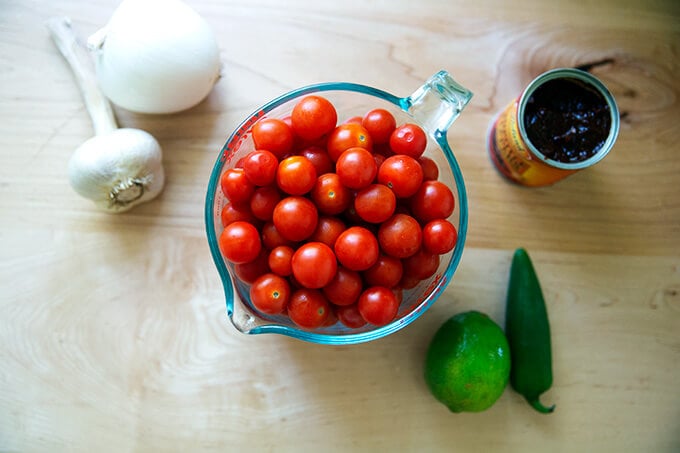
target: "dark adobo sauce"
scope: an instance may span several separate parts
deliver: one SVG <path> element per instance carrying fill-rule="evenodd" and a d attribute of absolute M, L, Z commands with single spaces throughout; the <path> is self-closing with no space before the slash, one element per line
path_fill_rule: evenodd
<path fill-rule="evenodd" d="M 524 116 L 524 126 L 529 140 L 545 156 L 553 160 L 565 163 L 574 163 L 584 161 L 597 153 L 608 137 L 611 125 L 611 114 L 609 106 L 603 96 L 593 88 L 575 78 L 557 78 L 545 82 L 532 93 L 526 104 Z"/>

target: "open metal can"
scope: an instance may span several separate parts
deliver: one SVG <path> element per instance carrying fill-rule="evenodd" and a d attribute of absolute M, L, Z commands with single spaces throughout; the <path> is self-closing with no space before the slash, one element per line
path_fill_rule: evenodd
<path fill-rule="evenodd" d="M 550 185 L 578 171 L 591 166 L 603 159 L 611 149 L 618 135 L 620 118 L 618 108 L 612 95 L 602 82 L 588 72 L 571 68 L 561 68 L 549 71 L 535 78 L 517 99 L 508 105 L 491 124 L 488 137 L 488 151 L 495 168 L 509 180 L 522 185 L 535 187 Z"/>

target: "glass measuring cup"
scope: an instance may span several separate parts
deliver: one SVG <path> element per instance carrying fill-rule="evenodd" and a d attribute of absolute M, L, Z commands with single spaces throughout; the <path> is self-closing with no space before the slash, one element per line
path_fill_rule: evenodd
<path fill-rule="evenodd" d="M 247 117 L 231 135 L 220 152 L 210 177 L 205 204 L 205 220 L 209 246 L 224 287 L 228 319 L 240 331 L 247 334 L 276 333 L 316 343 L 327 344 L 353 344 L 374 340 L 393 333 L 414 321 L 435 302 L 449 283 L 461 258 L 467 230 L 467 201 L 463 177 L 447 138 L 448 129 L 472 97 L 472 93 L 460 85 L 444 70 L 432 76 L 410 96 L 400 97 L 370 86 L 342 82 L 317 84 L 294 90 L 269 102 Z M 251 136 L 252 126 L 260 119 L 266 117 L 282 119 L 289 115 L 297 102 L 308 94 L 323 96 L 333 103 L 338 113 L 339 124 L 352 116 L 362 115 L 375 108 L 384 108 L 394 115 L 398 125 L 408 122 L 420 125 L 430 135 L 424 155 L 434 160 L 439 168 L 439 180 L 451 188 L 456 200 L 455 210 L 448 219 L 458 230 L 457 244 L 452 251 L 440 257 L 440 264 L 434 276 L 420 282 L 415 288 L 403 291 L 403 299 L 396 318 L 385 326 L 366 325 L 357 329 L 350 329 L 340 323 L 312 330 L 303 329 L 297 326 L 285 315 L 268 315 L 258 312 L 249 301 L 249 285 L 236 277 L 233 265 L 224 259 L 218 247 L 218 238 L 223 228 L 220 215 L 222 208 L 228 201 L 222 193 L 219 182 L 222 174 L 255 148 Z"/>

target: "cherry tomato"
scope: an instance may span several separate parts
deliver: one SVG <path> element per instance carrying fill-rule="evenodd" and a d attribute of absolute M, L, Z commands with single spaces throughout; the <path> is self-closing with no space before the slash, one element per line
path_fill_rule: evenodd
<path fill-rule="evenodd" d="M 343 231 L 345 231 L 346 227 L 345 222 L 336 217 L 321 216 L 318 221 L 317 227 L 309 240 L 312 241 L 324 243 L 333 249 L 338 238 Z"/>
<path fill-rule="evenodd" d="M 279 163 L 276 175 L 276 179 L 278 187 L 287 194 L 294 195 L 303 195 L 310 191 L 315 185 L 317 178 L 316 171 L 312 162 L 303 156 L 292 156 L 284 159 Z"/>
<path fill-rule="evenodd" d="M 398 258 L 405 258 L 414 254 L 420 249 L 422 241 L 422 231 L 420 226 L 416 219 L 405 214 L 396 214 L 380 225 L 378 233 L 378 239 L 381 249 L 388 255 Z"/>
<path fill-rule="evenodd" d="M 407 290 L 415 288 L 421 281 L 422 280 L 414 276 L 404 274 L 399 284 L 399 287 L 405 290 Z"/>
<path fill-rule="evenodd" d="M 258 187 L 253 194 L 250 200 L 250 208 L 253 215 L 258 219 L 265 221 L 269 221 L 272 219 L 273 211 L 275 207 L 281 199 L 281 196 L 278 190 L 273 186 L 268 186 L 264 187 Z"/>
<path fill-rule="evenodd" d="M 421 156 L 418 160 L 421 165 L 423 172 L 423 180 L 437 180 L 439 175 L 439 171 L 436 162 L 432 159 L 425 156 Z"/>
<path fill-rule="evenodd" d="M 345 326 L 352 329 L 356 329 L 366 325 L 366 322 L 361 315 L 358 309 L 358 304 L 354 304 L 345 306 L 340 306 L 336 307 L 335 311 L 338 318 L 341 323 Z"/>
<path fill-rule="evenodd" d="M 425 224 L 431 220 L 448 218 L 452 213 L 455 206 L 455 201 L 454 196 L 450 189 L 443 183 L 439 181 L 425 181 L 411 199 L 410 204 L 411 211 L 416 219 Z"/>
<path fill-rule="evenodd" d="M 266 222 L 262 228 L 261 237 L 262 244 L 269 250 L 271 250 L 279 246 L 286 245 L 291 245 L 293 242 L 283 237 L 277 229 L 273 222 Z"/>
<path fill-rule="evenodd" d="M 363 272 L 363 276 L 365 281 L 368 286 L 381 286 L 389 288 L 397 286 L 401 280 L 403 275 L 403 267 L 402 262 L 400 259 L 383 254 L 381 254 L 375 264 Z"/>
<path fill-rule="evenodd" d="M 427 136 L 423 130 L 416 124 L 407 123 L 396 128 L 392 133 L 389 140 L 390 147 L 395 154 L 403 154 L 415 158 L 419 158 L 423 153 L 427 145 Z"/>
<path fill-rule="evenodd" d="M 268 264 L 268 258 L 266 252 L 262 251 L 255 260 L 245 263 L 234 264 L 234 271 L 237 277 L 244 282 L 248 283 L 252 283 L 260 276 L 270 271 Z"/>
<path fill-rule="evenodd" d="M 279 163 L 277 157 L 269 151 L 263 150 L 256 150 L 249 153 L 245 158 L 243 164 L 243 169 L 248 180 L 257 186 L 266 186 L 272 184 L 275 179 L 276 173 Z"/>
<path fill-rule="evenodd" d="M 337 261 L 334 253 L 332 249 L 324 243 L 316 242 L 307 242 L 296 250 L 292 258 L 291 264 L 294 276 L 298 283 L 307 288 L 318 289 L 327 285 L 335 275 L 337 271 Z"/>
<path fill-rule="evenodd" d="M 324 294 L 331 303 L 340 306 L 349 305 L 356 302 L 363 289 L 363 283 L 359 273 L 340 266 L 333 278 L 322 290 Z"/>
<path fill-rule="evenodd" d="M 376 167 L 379 169 L 386 159 L 386 156 L 385 156 L 381 154 L 374 153 L 373 156 L 374 159 L 376 163 Z M 377 182 L 377 172 L 376 175 L 375 182 Z"/>
<path fill-rule="evenodd" d="M 295 106 L 292 111 L 291 116 L 292 127 L 295 133 L 306 140 L 311 141 L 321 138 L 325 134 L 330 133 L 336 127 L 337 119 L 337 113 L 334 106 L 326 99 L 322 97 L 314 95 L 308 95 L 301 99 Z"/>
<path fill-rule="evenodd" d="M 428 252 L 441 255 L 449 252 L 454 248 L 457 240 L 457 231 L 454 225 L 445 219 L 437 219 L 426 224 L 423 228 L 423 246 Z"/>
<path fill-rule="evenodd" d="M 399 303 L 395 294 L 388 288 L 378 286 L 374 286 L 363 291 L 358 300 L 358 309 L 361 315 L 368 323 L 379 326 L 385 325 L 392 321 L 396 316 L 399 308 Z"/>
<path fill-rule="evenodd" d="M 371 137 L 367 130 L 360 124 L 356 123 L 345 123 L 335 128 L 328 138 L 327 147 L 328 154 L 333 161 L 337 161 L 341 154 L 348 149 L 358 147 L 371 151 L 373 142 Z"/>
<path fill-rule="evenodd" d="M 219 248 L 225 258 L 233 263 L 244 263 L 252 261 L 260 254 L 262 248 L 259 234 L 256 228 L 252 224 L 241 221 L 236 221 L 225 227 L 221 234 L 218 242 Z"/>
<path fill-rule="evenodd" d="M 403 155 L 395 155 L 387 158 L 380 167 L 378 171 L 378 182 L 392 189 L 397 197 L 406 198 L 414 195 L 422 183 L 423 177 L 423 172 L 419 162 L 411 157 Z"/>
<path fill-rule="evenodd" d="M 285 277 L 292 275 L 292 266 L 291 262 L 294 251 L 292 247 L 284 245 L 280 245 L 272 249 L 267 258 L 267 262 L 269 267 L 272 272 L 280 276 Z"/>
<path fill-rule="evenodd" d="M 417 279 L 423 280 L 435 274 L 440 264 L 440 258 L 438 254 L 433 254 L 423 249 L 421 249 L 413 255 L 402 260 L 404 274 Z"/>
<path fill-rule="evenodd" d="M 315 185 L 311 191 L 310 196 L 316 205 L 319 212 L 328 215 L 335 215 L 341 213 L 349 207 L 352 201 L 352 195 L 349 189 L 341 183 L 339 176 L 334 173 L 327 173 L 318 177 Z"/>
<path fill-rule="evenodd" d="M 263 118 L 255 123 L 252 129 L 252 136 L 256 149 L 269 151 L 279 158 L 292 151 L 294 138 L 293 131 L 287 123 L 279 119 L 271 118 Z"/>
<path fill-rule="evenodd" d="M 336 165 L 336 173 L 343 185 L 352 189 L 361 189 L 371 184 L 374 180 L 378 171 L 375 159 L 371 153 L 364 148 L 354 147 L 344 151 L 337 160 Z"/>
<path fill-rule="evenodd" d="M 388 143 L 391 135 L 396 127 L 396 121 L 393 115 L 388 111 L 384 109 L 375 109 L 368 112 L 363 118 L 361 123 L 365 129 L 369 132 L 375 144 L 379 144 Z"/>
<path fill-rule="evenodd" d="M 255 190 L 255 185 L 246 177 L 244 169 L 240 168 L 233 168 L 225 171 L 221 176 L 220 183 L 223 194 L 234 204 L 240 204 L 247 203 Z"/>
<path fill-rule="evenodd" d="M 368 229 L 358 226 L 353 226 L 344 231 L 337 239 L 334 248 L 338 261 L 345 267 L 351 270 L 360 271 L 365 270 L 372 266 L 377 261 L 379 254 L 379 248 L 377 239 Z"/>
<path fill-rule="evenodd" d="M 331 308 L 329 303 L 320 290 L 303 288 L 293 292 L 288 303 L 288 314 L 291 320 L 297 325 L 303 328 L 310 329 L 314 329 L 324 325 L 328 318 Z"/>
<path fill-rule="evenodd" d="M 352 116 L 344 121 L 343 124 L 353 123 L 360 124 L 362 123 L 362 117 L 360 116 Z"/>
<path fill-rule="evenodd" d="M 225 227 L 230 224 L 237 221 L 245 221 L 251 223 L 256 223 L 258 220 L 251 211 L 249 205 L 235 205 L 228 201 L 223 207 L 221 213 L 221 218 L 222 226 Z"/>
<path fill-rule="evenodd" d="M 303 149 L 305 145 L 305 140 L 297 134 L 293 133 L 293 140 L 292 153 L 293 151 Z M 283 118 L 282 117 L 282 121 L 288 125 L 291 130 L 293 130 L 292 125 L 292 119 L 290 115 L 287 116 Z"/>
<path fill-rule="evenodd" d="M 291 295 L 291 289 L 287 280 L 273 273 L 266 273 L 253 282 L 249 292 L 252 304 L 260 311 L 267 314 L 277 314 L 283 312 L 289 302 Z"/>
<path fill-rule="evenodd" d="M 307 158 L 313 165 L 316 171 L 317 176 L 332 172 L 334 171 L 334 163 L 324 148 L 316 146 L 309 146 L 302 150 L 299 154 L 300 155 Z"/>
<path fill-rule="evenodd" d="M 282 199 L 276 206 L 273 213 L 273 222 L 277 230 L 283 238 L 292 241 L 302 241 L 312 235 L 316 228 L 318 220 L 318 213 L 316 208 L 310 200 L 299 196 L 292 196 Z"/>
<path fill-rule="evenodd" d="M 393 215 L 396 207 L 396 197 L 391 189 L 384 185 L 380 184 L 372 184 L 358 192 L 354 200 L 354 207 L 359 217 L 367 222 L 374 223 L 380 223 L 385 221 Z"/>

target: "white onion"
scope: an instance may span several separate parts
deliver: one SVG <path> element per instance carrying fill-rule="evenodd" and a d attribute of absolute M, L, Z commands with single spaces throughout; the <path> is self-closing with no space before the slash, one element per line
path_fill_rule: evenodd
<path fill-rule="evenodd" d="M 133 112 L 155 114 L 173 113 L 195 106 L 209 94 L 219 77 L 220 69 L 219 48 L 215 37 L 209 25 L 199 14 L 179 0 L 123 0 L 105 27 L 90 37 L 88 43 L 95 55 L 95 64 L 98 82 L 103 92 L 114 104 Z"/>

